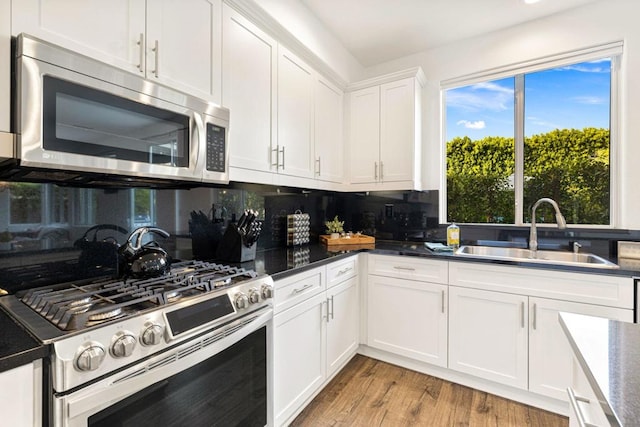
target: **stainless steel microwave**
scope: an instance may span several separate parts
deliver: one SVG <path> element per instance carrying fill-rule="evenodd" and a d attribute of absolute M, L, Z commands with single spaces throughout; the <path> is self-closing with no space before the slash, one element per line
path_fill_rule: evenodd
<path fill-rule="evenodd" d="M 228 139 L 229 111 L 214 104 L 145 79 L 136 75 L 23 34 L 15 38 L 15 80 L 13 120 L 16 134 L 13 161 L 11 166 L 0 172 L 0 178 L 57 181 L 84 183 L 117 181 L 132 183 L 199 183 L 228 183 Z"/>

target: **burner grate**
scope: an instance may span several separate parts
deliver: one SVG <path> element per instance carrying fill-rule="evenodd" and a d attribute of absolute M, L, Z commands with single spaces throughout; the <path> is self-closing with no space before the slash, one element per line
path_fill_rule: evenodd
<path fill-rule="evenodd" d="M 230 286 L 235 283 L 257 277 L 257 272 L 237 267 L 201 261 L 186 261 L 173 264 L 169 273 L 163 276 L 146 279 L 111 279 L 107 278 L 66 283 L 45 288 L 29 290 L 22 298 L 23 302 L 59 328 L 66 331 L 79 330 L 106 322 L 136 314 L 142 310 L 173 303 L 188 297 Z"/>

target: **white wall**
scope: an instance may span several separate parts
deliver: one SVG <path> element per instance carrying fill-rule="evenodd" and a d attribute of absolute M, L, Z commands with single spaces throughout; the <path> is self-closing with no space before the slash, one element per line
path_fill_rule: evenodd
<path fill-rule="evenodd" d="M 332 33 L 328 31 L 313 13 L 298 0 L 260 0 L 255 2 L 291 33 L 297 39 L 315 54 L 347 82 L 355 81 L 360 78 L 363 71 L 363 67 Z"/>
<path fill-rule="evenodd" d="M 443 166 L 441 154 L 439 92 L 439 85 L 441 81 L 481 71 L 618 40 L 624 40 L 624 50 L 621 71 L 620 129 L 619 170 L 619 209 L 616 228 L 640 229 L 640 194 L 636 187 L 640 180 L 640 119 L 640 34 L 640 0 L 601 0 L 582 7 L 515 27 L 430 50 L 366 69 L 365 76 L 370 77 L 418 65 L 422 67 L 430 83 L 425 92 L 425 110 L 423 114 L 423 136 L 425 144 L 425 171 L 428 188 L 439 188 Z"/>
<path fill-rule="evenodd" d="M 0 132 L 9 132 L 10 128 L 10 73 L 10 27 L 10 0 L 0 0 L 0 90 Z"/>

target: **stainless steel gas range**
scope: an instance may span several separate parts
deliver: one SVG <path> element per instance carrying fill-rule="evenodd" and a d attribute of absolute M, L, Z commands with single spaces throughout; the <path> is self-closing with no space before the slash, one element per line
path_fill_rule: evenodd
<path fill-rule="evenodd" d="M 263 426 L 269 424 L 270 348 L 267 344 L 271 333 L 273 280 L 268 276 L 240 268 L 207 262 L 187 261 L 173 264 L 168 274 L 148 279 L 121 279 L 103 278 L 72 282 L 20 292 L 0 299 L 0 303 L 44 344 L 51 344 L 52 350 L 48 363 L 51 400 L 48 422 L 56 426 L 148 425 L 233 426 Z"/>

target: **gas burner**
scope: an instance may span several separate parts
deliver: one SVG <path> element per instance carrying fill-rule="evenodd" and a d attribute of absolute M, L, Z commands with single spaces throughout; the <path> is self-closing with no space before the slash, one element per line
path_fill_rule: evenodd
<path fill-rule="evenodd" d="M 172 264 L 172 270 L 162 276 L 143 279 L 129 278 L 119 279 L 105 278 L 65 283 L 42 289 L 35 289 L 26 293 L 21 300 L 63 331 L 75 331 L 119 319 L 128 317 L 152 308 L 172 304 L 187 298 L 229 287 L 244 281 L 257 278 L 257 272 L 227 265 L 201 261 L 186 261 Z"/>

